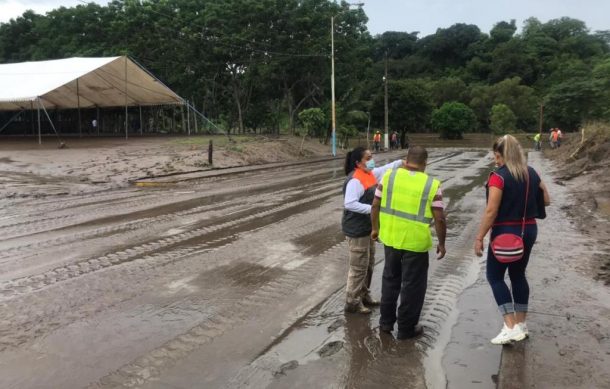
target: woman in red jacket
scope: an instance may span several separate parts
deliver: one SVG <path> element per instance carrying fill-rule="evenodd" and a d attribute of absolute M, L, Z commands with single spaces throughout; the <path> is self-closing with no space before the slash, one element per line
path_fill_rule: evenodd
<path fill-rule="evenodd" d="M 504 324 L 500 333 L 490 341 L 494 344 L 504 344 L 525 339 L 529 335 L 525 321 L 528 308 L 529 287 L 525 274 L 531 251 L 537 236 L 537 227 L 535 218 L 541 218 L 544 214 L 543 204 L 550 205 L 550 199 L 547 188 L 535 170 L 527 165 L 525 156 L 519 143 L 512 135 L 505 135 L 497 140 L 493 146 L 494 158 L 498 169 L 490 175 L 487 187 L 487 204 L 474 245 L 475 255 L 482 256 L 483 250 L 483 239 L 491 228 L 491 240 L 503 233 L 521 235 L 525 214 L 525 224 L 523 237 L 524 253 L 520 260 L 510 263 L 500 263 L 488 247 L 486 275 L 492 289 L 494 297 L 504 320 Z M 512 294 L 504 280 L 507 269 L 512 287 Z"/>

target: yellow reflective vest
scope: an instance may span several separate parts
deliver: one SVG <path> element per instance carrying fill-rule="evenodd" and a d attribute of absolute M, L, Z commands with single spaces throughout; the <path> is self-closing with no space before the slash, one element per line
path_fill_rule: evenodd
<path fill-rule="evenodd" d="M 432 246 L 432 239 L 429 225 L 433 218 L 431 208 L 434 197 L 440 185 L 440 181 L 433 178 L 424 173 L 412 171 L 402 168 L 398 168 L 386 172 L 382 181 L 382 194 L 379 220 L 380 224 L 379 238 L 385 245 L 397 249 L 418 252 L 427 252 Z"/>

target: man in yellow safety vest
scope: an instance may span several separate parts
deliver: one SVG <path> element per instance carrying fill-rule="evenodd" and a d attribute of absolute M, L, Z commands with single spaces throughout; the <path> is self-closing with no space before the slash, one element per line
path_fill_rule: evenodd
<path fill-rule="evenodd" d="M 408 152 L 405 167 L 396 168 L 386 172 L 381 183 L 377 188 L 371 210 L 372 231 L 371 236 L 375 240 L 379 238 L 385 247 L 385 264 L 383 273 L 382 284 L 380 327 L 381 331 L 389 333 L 393 330 L 395 321 L 398 323 L 397 339 L 406 339 L 415 337 L 423 333 L 423 328 L 417 324 L 421 313 L 427 287 L 427 275 L 429 263 L 428 251 L 432 248 L 432 237 L 430 231 L 430 222 L 434 220 L 438 240 L 437 259 L 443 258 L 446 252 L 445 247 L 446 226 L 440 181 L 433 178 L 424 173 L 427 162 L 427 150 L 420 146 L 413 146 Z M 400 303 L 397 313 L 397 300 L 400 294 Z"/>

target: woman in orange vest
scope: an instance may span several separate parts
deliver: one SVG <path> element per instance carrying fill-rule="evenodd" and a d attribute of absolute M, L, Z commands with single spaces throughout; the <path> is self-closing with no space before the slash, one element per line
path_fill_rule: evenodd
<path fill-rule="evenodd" d="M 370 287 L 375 260 L 375 243 L 370 236 L 372 229 L 370 214 L 376 188 L 384 173 L 389 169 L 396 168 L 404 165 L 404 160 L 398 160 L 380 167 L 376 167 L 370 151 L 362 147 L 357 147 L 346 154 L 345 171 L 347 177 L 343 185 L 344 203 L 344 210 L 342 220 L 342 229 L 347 238 L 349 250 L 349 270 L 347 283 L 345 311 L 353 313 L 371 313 L 368 307 L 380 304 L 370 296 Z"/>

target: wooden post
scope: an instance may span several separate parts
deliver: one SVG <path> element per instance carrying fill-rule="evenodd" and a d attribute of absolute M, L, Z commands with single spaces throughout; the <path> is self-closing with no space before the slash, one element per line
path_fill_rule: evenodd
<path fill-rule="evenodd" d="M 96 128 L 98 137 L 100 134 L 100 128 L 101 124 L 100 119 L 100 113 L 99 106 L 96 106 L 96 116 L 97 124 Z"/>
<path fill-rule="evenodd" d="M 139 107 L 139 113 L 140 129 L 140 135 L 143 135 L 143 129 L 142 112 L 142 108 L 140 104 Z"/>
<path fill-rule="evenodd" d="M 213 143 L 212 139 L 210 139 L 208 149 L 208 162 L 211 167 L 213 164 Z"/>

